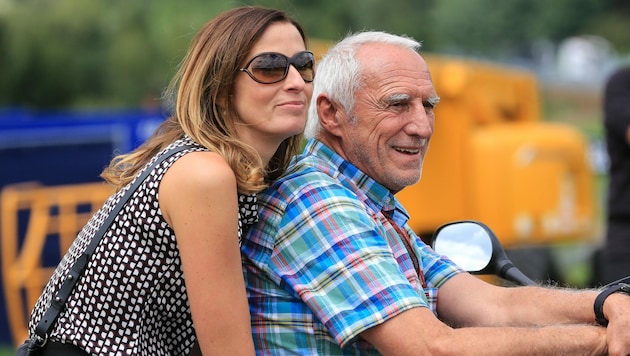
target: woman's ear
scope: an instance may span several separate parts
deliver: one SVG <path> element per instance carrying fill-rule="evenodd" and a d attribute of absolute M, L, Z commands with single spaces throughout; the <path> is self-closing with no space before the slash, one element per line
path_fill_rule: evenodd
<path fill-rule="evenodd" d="M 216 98 L 216 105 L 218 109 L 223 113 L 224 115 L 228 108 L 228 97 L 229 96 L 221 95 Z M 230 98 L 232 96 L 230 95 L 229 95 Z"/>
<path fill-rule="evenodd" d="M 343 113 L 339 106 L 332 101 L 324 94 L 318 96 L 316 101 L 318 117 L 319 117 L 320 123 L 324 131 L 335 136 L 341 136 L 342 124 L 342 119 Z"/>

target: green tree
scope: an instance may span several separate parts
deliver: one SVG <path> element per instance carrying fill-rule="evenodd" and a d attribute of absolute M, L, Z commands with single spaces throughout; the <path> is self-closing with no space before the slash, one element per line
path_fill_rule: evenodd
<path fill-rule="evenodd" d="M 0 106 L 21 106 L 39 108 L 62 107 L 134 107 L 145 104 L 158 105 L 161 91 L 170 79 L 183 56 L 193 35 L 206 21 L 228 8 L 245 5 L 260 5 L 286 10 L 303 24 L 309 37 L 317 39 L 338 40 L 348 32 L 366 29 L 388 31 L 411 36 L 423 42 L 425 51 L 471 55 L 497 59 L 527 52 L 533 42 L 543 39 L 556 43 L 571 35 L 592 34 L 606 37 L 622 54 L 630 52 L 630 6 L 625 0 L 518 0 L 504 1 L 482 0 L 370 0 L 354 1 L 332 0 L 246 0 L 217 2 L 204 0 L 0 0 Z"/>
<path fill-rule="evenodd" d="M 518 53 L 535 41 L 542 38 L 557 42 L 568 36 L 582 33 L 583 19 L 598 13 L 603 9 L 600 0 L 516 0 L 508 1 L 476 0 L 449 0 L 435 3 L 432 17 L 440 20 L 433 23 L 435 37 L 440 44 L 435 46 L 438 51 L 457 52 L 486 56 L 507 55 Z"/>
<path fill-rule="evenodd" d="M 182 8 L 181 4 L 168 1 L 116 0 L 61 0 L 49 1 L 26 0 L 12 2 L 10 8 L 0 18 L 0 48 L 5 54 L 0 71 L 3 84 L 0 88 L 0 105 L 8 105 L 43 108 L 54 107 L 98 106 L 137 106 L 147 99 L 156 99 L 172 74 L 196 29 L 216 13 L 230 7 L 201 1 L 188 1 L 189 8 Z"/>

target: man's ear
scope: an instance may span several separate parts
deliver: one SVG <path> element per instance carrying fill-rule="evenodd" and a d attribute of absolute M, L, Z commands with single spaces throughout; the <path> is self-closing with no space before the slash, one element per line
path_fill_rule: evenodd
<path fill-rule="evenodd" d="M 318 116 L 322 127 L 326 132 L 335 136 L 341 136 L 342 127 L 343 123 L 342 120 L 344 115 L 342 110 L 340 110 L 339 105 L 333 102 L 325 95 L 319 95 L 316 101 L 317 109 Z"/>

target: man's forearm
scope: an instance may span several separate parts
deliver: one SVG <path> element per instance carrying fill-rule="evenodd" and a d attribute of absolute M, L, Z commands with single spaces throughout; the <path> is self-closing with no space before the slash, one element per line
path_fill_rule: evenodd
<path fill-rule="evenodd" d="M 481 354 L 490 355 L 607 355 L 606 332 L 604 327 L 583 324 L 581 325 L 559 325 L 543 327 L 520 328 L 516 327 L 492 328 L 467 328 L 456 330 L 458 340 L 465 340 L 457 354 L 462 355 L 475 355 Z"/>
<path fill-rule="evenodd" d="M 502 316 L 499 312 L 497 317 L 501 319 L 500 325 L 529 325 L 533 326 L 537 325 L 595 323 L 595 316 L 593 307 L 598 291 L 594 290 L 576 290 L 564 288 L 546 287 L 517 287 L 508 289 L 508 293 L 504 296 L 501 310 L 505 311 Z"/>
<path fill-rule="evenodd" d="M 361 336 L 367 341 L 371 343 L 384 355 L 525 355 L 607 355 L 606 335 L 606 329 L 600 326 L 584 324 L 520 327 L 473 327 L 451 328 L 434 319 L 430 312 L 422 308 L 416 308 L 405 312 L 387 321 L 364 332 Z"/>

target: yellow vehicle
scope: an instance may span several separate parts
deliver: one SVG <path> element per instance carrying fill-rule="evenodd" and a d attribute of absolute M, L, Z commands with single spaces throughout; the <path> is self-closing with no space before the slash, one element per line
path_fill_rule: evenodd
<path fill-rule="evenodd" d="M 471 219 L 482 221 L 493 229 L 507 248 L 527 245 L 590 240 L 594 235 L 594 222 L 593 173 L 588 160 L 588 144 L 581 132 L 574 127 L 566 124 L 545 122 L 541 120 L 536 76 L 528 71 L 470 60 L 425 55 L 431 71 L 435 87 L 441 100 L 436 109 L 435 129 L 426 160 L 421 181 L 399 193 L 399 197 L 411 214 L 411 226 L 419 233 L 433 232 L 439 225 L 452 220 Z"/>

